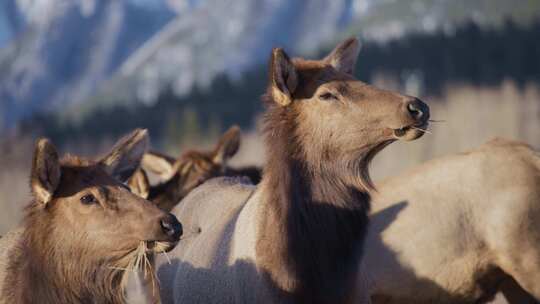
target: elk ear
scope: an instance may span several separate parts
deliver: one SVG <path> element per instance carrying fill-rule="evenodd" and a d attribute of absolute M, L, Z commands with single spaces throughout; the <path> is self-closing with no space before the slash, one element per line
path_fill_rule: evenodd
<path fill-rule="evenodd" d="M 121 182 L 125 182 L 132 176 L 134 172 L 139 166 L 142 158 L 147 149 L 149 140 L 147 130 L 143 129 L 136 129 L 119 140 L 108 154 L 100 161 L 100 165 L 104 168 L 106 172 Z"/>
<path fill-rule="evenodd" d="M 49 203 L 52 199 L 54 193 L 59 185 L 61 177 L 61 170 L 58 156 L 55 146 L 47 139 L 40 139 L 36 144 L 32 163 L 31 180 L 31 190 L 36 201 L 43 204 Z"/>
<path fill-rule="evenodd" d="M 176 174 L 177 170 L 175 166 L 175 159 L 165 155 L 155 152 L 148 152 L 144 154 L 142 161 L 142 167 L 146 170 L 158 175 L 160 180 L 165 181 L 169 180 Z"/>
<path fill-rule="evenodd" d="M 360 45 L 359 41 L 354 37 L 352 37 L 339 44 L 324 60 L 338 71 L 349 74 L 354 74 L 355 67 L 360 49 Z"/>
<path fill-rule="evenodd" d="M 133 193 L 145 199 L 148 199 L 150 188 L 150 186 L 148 178 L 146 174 L 143 170 L 139 168 L 135 172 L 131 177 L 128 182 L 128 185 L 132 193 Z"/>
<path fill-rule="evenodd" d="M 285 52 L 280 48 L 273 48 L 270 64 L 270 78 L 271 96 L 275 102 L 282 106 L 288 106 L 292 101 L 292 96 L 298 84 L 298 75 L 295 67 Z"/>
<path fill-rule="evenodd" d="M 219 141 L 214 151 L 213 155 L 213 162 L 219 165 L 226 166 L 227 161 L 231 158 L 238 152 L 240 144 L 241 138 L 240 128 L 236 124 L 227 130 L 222 136 Z"/>

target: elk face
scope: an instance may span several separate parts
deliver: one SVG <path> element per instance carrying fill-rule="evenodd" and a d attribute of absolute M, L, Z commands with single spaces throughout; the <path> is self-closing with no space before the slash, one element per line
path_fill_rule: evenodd
<path fill-rule="evenodd" d="M 198 186 L 211 178 L 225 175 L 228 160 L 236 154 L 239 148 L 240 142 L 240 130 L 237 126 L 233 126 L 223 134 L 216 146 L 212 151 L 189 151 L 185 153 L 177 159 L 155 152 L 146 153 L 143 158 L 142 163 L 142 167 L 152 173 L 157 174 L 162 183 L 151 190 L 144 172 L 139 171 L 130 179 L 129 184 L 131 188 L 144 197 L 150 199 L 164 210 L 170 210 L 184 197 L 191 191 Z"/>
<path fill-rule="evenodd" d="M 182 226 L 174 216 L 161 210 L 150 202 L 134 194 L 123 184 L 138 166 L 147 146 L 148 138 L 145 130 L 136 130 L 118 142 L 111 152 L 97 163 L 70 157 L 60 161 L 55 148 L 48 140 L 42 139 L 37 143 L 33 164 L 31 183 L 35 201 L 33 211 L 53 237 L 56 242 L 61 242 L 72 248 L 99 256 L 104 252 L 111 253 L 129 252 L 137 248 L 144 241 L 150 251 L 159 252 L 171 250 L 179 240 L 182 233 Z"/>
<path fill-rule="evenodd" d="M 364 83 L 354 78 L 353 73 L 360 45 L 356 39 L 350 39 L 337 46 L 326 58 L 317 61 L 298 59 L 290 59 L 282 49 L 274 49 L 271 58 L 269 94 L 278 106 L 288 107 L 295 117 L 296 125 L 296 134 L 299 140 L 314 150 L 315 154 L 336 158 L 368 151 L 374 147 L 396 140 L 413 140 L 422 136 L 428 124 L 429 114 L 429 107 L 417 98 L 379 89 Z"/>

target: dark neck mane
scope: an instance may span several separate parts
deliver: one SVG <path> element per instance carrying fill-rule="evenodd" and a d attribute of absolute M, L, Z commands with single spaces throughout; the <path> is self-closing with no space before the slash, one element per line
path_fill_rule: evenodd
<path fill-rule="evenodd" d="M 178 203 L 186 194 L 180 189 L 179 184 L 181 178 L 177 172 L 171 179 L 167 181 L 154 186 L 150 187 L 148 199 L 149 200 L 156 204 L 162 209 L 168 211 L 172 210 Z"/>
<path fill-rule="evenodd" d="M 123 271 L 113 267 L 128 267 L 120 262 L 116 263 L 109 260 L 98 260 L 85 248 L 72 246 L 67 242 L 54 238 L 55 232 L 52 226 L 39 219 L 40 216 L 30 211 L 25 220 L 24 230 L 17 246 L 10 251 L 6 276 L 6 281 L 0 294 L 3 299 L 9 299 L 9 303 L 125 303 L 124 294 L 122 287 Z"/>
<path fill-rule="evenodd" d="M 261 185 L 263 190 L 263 208 L 256 247 L 257 262 L 276 286 L 282 301 L 291 301 L 297 303 L 345 303 L 351 298 L 361 254 L 362 244 L 367 230 L 369 203 L 369 195 L 357 184 L 353 184 L 351 176 L 359 173 L 351 172 L 364 162 L 328 158 L 318 162 L 320 155 L 308 155 L 314 151 L 305 151 L 310 147 L 303 147 L 296 137 L 295 109 L 270 105 L 265 118 L 265 131 L 268 160 Z"/>
<path fill-rule="evenodd" d="M 189 171 L 192 166 L 191 161 L 189 161 L 181 164 L 174 176 L 169 180 L 150 187 L 148 199 L 159 206 L 161 209 L 169 212 L 194 188 L 198 185 L 199 181 L 195 180 L 189 180 L 189 174 L 183 173 L 184 167 Z"/>

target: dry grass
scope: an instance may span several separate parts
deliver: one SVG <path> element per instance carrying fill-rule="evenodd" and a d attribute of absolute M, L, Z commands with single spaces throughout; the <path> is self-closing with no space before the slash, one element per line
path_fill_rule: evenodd
<path fill-rule="evenodd" d="M 0 159 L 0 164 L 2 168 L 0 172 L 0 207 L 2 211 L 0 214 L 0 234 L 3 234 L 21 220 L 22 208 L 30 201 L 29 176 L 33 147 L 33 141 L 27 138 L 14 141 L 5 141 L 0 147 L 0 152 L 2 156 Z"/>

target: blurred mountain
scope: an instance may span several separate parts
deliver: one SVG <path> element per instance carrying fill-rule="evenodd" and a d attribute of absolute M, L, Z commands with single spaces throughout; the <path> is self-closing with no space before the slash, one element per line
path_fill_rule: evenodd
<path fill-rule="evenodd" d="M 97 1 L 87 0 L 76 1 L 66 0 L 4 0 L 2 4 L 2 23 L 11 25 L 4 30 L 8 42 L 0 50 L 0 126 L 12 126 L 19 120 L 39 111 L 55 111 L 72 103 L 84 100 L 96 90 L 119 66 L 128 56 L 167 23 L 175 15 L 165 6 L 140 6 L 133 2 L 110 0 Z"/>
<path fill-rule="evenodd" d="M 515 1 L 511 0 L 384 0 L 380 1 L 372 1 L 356 23 L 352 25 L 351 31 L 361 31 L 367 39 L 384 40 L 398 38 L 409 32 L 431 32 L 441 28 L 450 32 L 455 30 L 457 26 L 469 22 L 473 22 L 478 25 L 490 28 L 494 27 L 498 28 L 503 27 L 506 21 L 511 20 L 520 26 L 527 26 L 534 22 L 540 15 L 540 1 L 534 0 Z"/>
<path fill-rule="evenodd" d="M 523 1 L 518 4 L 505 0 L 334 0 L 291 1 L 287 0 L 12 0 L 3 0 L 0 7 L 0 128 L 14 126 L 20 119 L 29 117 L 37 112 L 64 112 L 70 118 L 92 113 L 93 109 L 137 102 L 152 105 L 166 87 L 178 96 L 187 95 L 195 87 L 205 90 L 217 75 L 225 74 L 234 81 L 246 71 L 265 62 L 272 46 L 284 46 L 294 54 L 309 54 L 347 35 L 360 35 L 379 40 L 402 35 L 408 31 L 427 31 L 442 27 L 450 29 L 457 23 L 472 19 L 488 25 L 496 24 L 508 16 L 523 20 L 534 19 L 540 10 L 538 1 Z"/>
<path fill-rule="evenodd" d="M 16 36 L 23 26 L 22 16 L 18 13 L 16 4 L 12 1 L 5 1 L 0 4 L 0 47 L 4 46 L 15 36 Z"/>
<path fill-rule="evenodd" d="M 237 78 L 247 69 L 266 61 L 271 48 L 275 46 L 286 46 L 289 51 L 304 53 L 312 52 L 318 49 L 322 43 L 335 39 L 353 20 L 353 1 L 347 0 L 328 1 L 324 0 L 300 1 L 278 0 L 238 0 L 234 1 L 211 0 L 200 2 L 188 12 L 180 14 L 125 61 L 103 92 L 102 96 L 108 96 L 113 100 L 140 100 L 151 105 L 163 89 L 170 86 L 176 95 L 185 95 L 196 85 L 201 88 L 207 88 L 217 74 L 224 73 L 233 79 Z"/>

